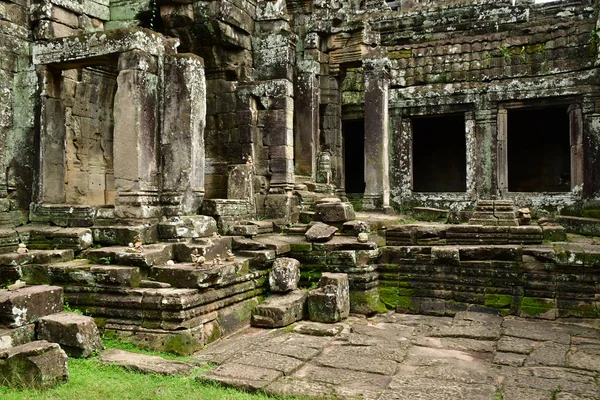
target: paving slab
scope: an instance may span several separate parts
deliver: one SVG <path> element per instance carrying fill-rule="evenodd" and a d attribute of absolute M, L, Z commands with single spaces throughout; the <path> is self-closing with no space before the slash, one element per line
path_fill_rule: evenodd
<path fill-rule="evenodd" d="M 142 373 L 147 373 L 169 375 L 187 373 L 193 369 L 192 365 L 181 361 L 171 360 L 167 360 L 161 357 L 135 353 L 117 349 L 110 349 L 100 353 L 100 361 L 107 364 L 113 364 Z"/>
<path fill-rule="evenodd" d="M 343 329 L 334 336 L 317 336 L 309 329 L 304 335 L 293 328 L 270 330 L 252 328 L 247 332 L 211 345 L 196 356 L 220 364 L 200 379 L 244 389 L 261 390 L 276 396 L 299 396 L 313 399 L 423 400 L 488 399 L 547 400 L 600 399 L 600 324 L 598 320 L 557 320 L 551 322 L 463 311 L 453 318 L 390 313 L 369 318 L 351 316 L 342 323 L 320 325 L 319 330 L 337 326 Z M 295 326 L 309 326 L 313 323 L 299 322 Z"/>

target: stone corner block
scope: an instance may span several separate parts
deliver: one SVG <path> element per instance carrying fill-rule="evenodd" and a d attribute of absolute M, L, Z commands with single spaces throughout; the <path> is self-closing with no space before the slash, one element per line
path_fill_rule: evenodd
<path fill-rule="evenodd" d="M 40 318 L 37 324 L 37 335 L 38 339 L 60 344 L 64 351 L 71 357 L 84 358 L 89 357 L 96 350 L 102 350 L 102 345 L 99 332 L 93 318 L 73 313 L 61 312 Z"/>

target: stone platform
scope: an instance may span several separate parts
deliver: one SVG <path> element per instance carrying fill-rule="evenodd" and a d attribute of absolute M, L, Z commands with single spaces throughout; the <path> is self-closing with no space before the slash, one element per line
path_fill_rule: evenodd
<path fill-rule="evenodd" d="M 390 313 L 372 318 L 351 317 L 342 324 L 327 325 L 299 321 L 294 329 L 265 330 L 253 328 L 212 345 L 206 350 L 196 354 L 197 359 L 219 364 L 199 379 L 247 390 L 261 390 L 276 396 L 288 395 L 324 399 L 366 399 L 371 400 L 456 399 L 467 400 L 500 399 L 507 400 L 528 399 L 600 399 L 600 321 L 568 319 L 552 322 L 535 321 L 468 311 L 458 313 L 452 318 Z M 322 327 L 340 326 L 339 333 L 334 336 L 315 336 L 296 333 L 301 330 L 317 332 Z M 316 325 L 314 330 L 298 328 L 306 325 Z"/>

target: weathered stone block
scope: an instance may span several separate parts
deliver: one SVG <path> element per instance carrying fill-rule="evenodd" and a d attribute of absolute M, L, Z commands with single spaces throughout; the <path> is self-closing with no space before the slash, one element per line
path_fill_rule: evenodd
<path fill-rule="evenodd" d="M 265 327 L 269 328 L 282 327 L 286 326 L 303 319 L 307 295 L 306 290 L 296 290 L 286 294 L 274 294 L 268 298 L 254 309 L 251 322 L 253 326 Z"/>
<path fill-rule="evenodd" d="M 243 225 L 233 225 L 229 227 L 229 232 L 228 230 L 227 234 L 237 236 L 254 236 L 258 234 L 258 226 L 254 225 L 245 224 Z"/>
<path fill-rule="evenodd" d="M 158 224 L 158 234 L 161 239 L 166 240 L 192 238 L 205 237 L 209 237 L 217 232 L 217 223 L 215 219 L 208 216 L 197 215 L 193 216 L 172 217 L 167 221 L 163 221 Z"/>
<path fill-rule="evenodd" d="M 324 203 L 316 205 L 316 214 L 317 218 L 324 222 L 328 222 L 332 223 L 349 221 L 355 219 L 355 213 L 353 207 L 351 203 L 345 202 L 347 203 Z"/>
<path fill-rule="evenodd" d="M 37 324 L 37 335 L 38 339 L 60 344 L 61 348 L 71 357 L 75 357 L 86 358 L 93 354 L 94 350 L 102 350 L 102 345 L 98 329 L 92 317 L 80 315 L 73 313 L 63 312 L 40 318 Z"/>
<path fill-rule="evenodd" d="M 29 324 L 13 329 L 4 329 L 0 328 L 0 349 L 6 349 L 24 344 L 31 342 L 35 340 L 35 324 Z"/>
<path fill-rule="evenodd" d="M 111 349 L 104 352 L 100 355 L 101 362 L 108 364 L 114 364 L 136 372 L 169 375 L 186 373 L 193 369 L 192 365 L 181 361 L 171 360 L 167 360 L 161 357 L 135 353 L 117 349 Z"/>
<path fill-rule="evenodd" d="M 319 289 L 311 290 L 308 297 L 308 314 L 311 321 L 331 323 L 340 321 L 348 316 L 350 309 L 348 274 L 332 273 L 323 273 L 319 282 Z"/>
<path fill-rule="evenodd" d="M 67 356 L 57 343 L 49 343 L 43 340 L 29 343 L 11 348 L 6 350 L 0 351 L 0 384 L 4 386 L 9 386 L 23 388 L 46 389 L 56 384 L 68 380 L 68 361 Z"/>
<path fill-rule="evenodd" d="M 55 286 L 31 286 L 12 291 L 4 290 L 0 290 L 0 323 L 13 327 L 19 327 L 34 322 L 42 317 L 62 311 L 64 306 L 63 301 L 63 288 Z"/>
<path fill-rule="evenodd" d="M 272 292 L 288 292 L 297 289 L 297 286 L 300 279 L 300 263 L 297 259 L 283 257 L 276 259 L 269 275 L 269 281 L 270 287 Z"/>
<path fill-rule="evenodd" d="M 313 242 L 326 242 L 332 239 L 335 233 L 337 232 L 338 228 L 322 223 L 316 223 L 306 231 L 305 236 L 308 241 Z"/>

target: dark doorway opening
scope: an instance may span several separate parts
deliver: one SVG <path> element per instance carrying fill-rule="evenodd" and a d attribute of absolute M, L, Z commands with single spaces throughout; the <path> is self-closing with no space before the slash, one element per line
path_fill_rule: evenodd
<path fill-rule="evenodd" d="M 345 189 L 346 193 L 364 193 L 365 188 L 364 153 L 364 143 L 365 139 L 364 120 L 347 120 L 342 122 L 342 129 L 344 144 Z"/>
<path fill-rule="evenodd" d="M 466 192 L 466 135 L 464 114 L 447 115 L 422 117 L 413 118 L 412 123 L 413 158 L 413 192 Z"/>
<path fill-rule="evenodd" d="M 564 192 L 570 190 L 570 170 L 571 166 L 570 151 L 569 114 L 566 106 L 535 109 L 508 110 L 507 118 L 508 184 L 509 191 L 516 192 Z"/>

